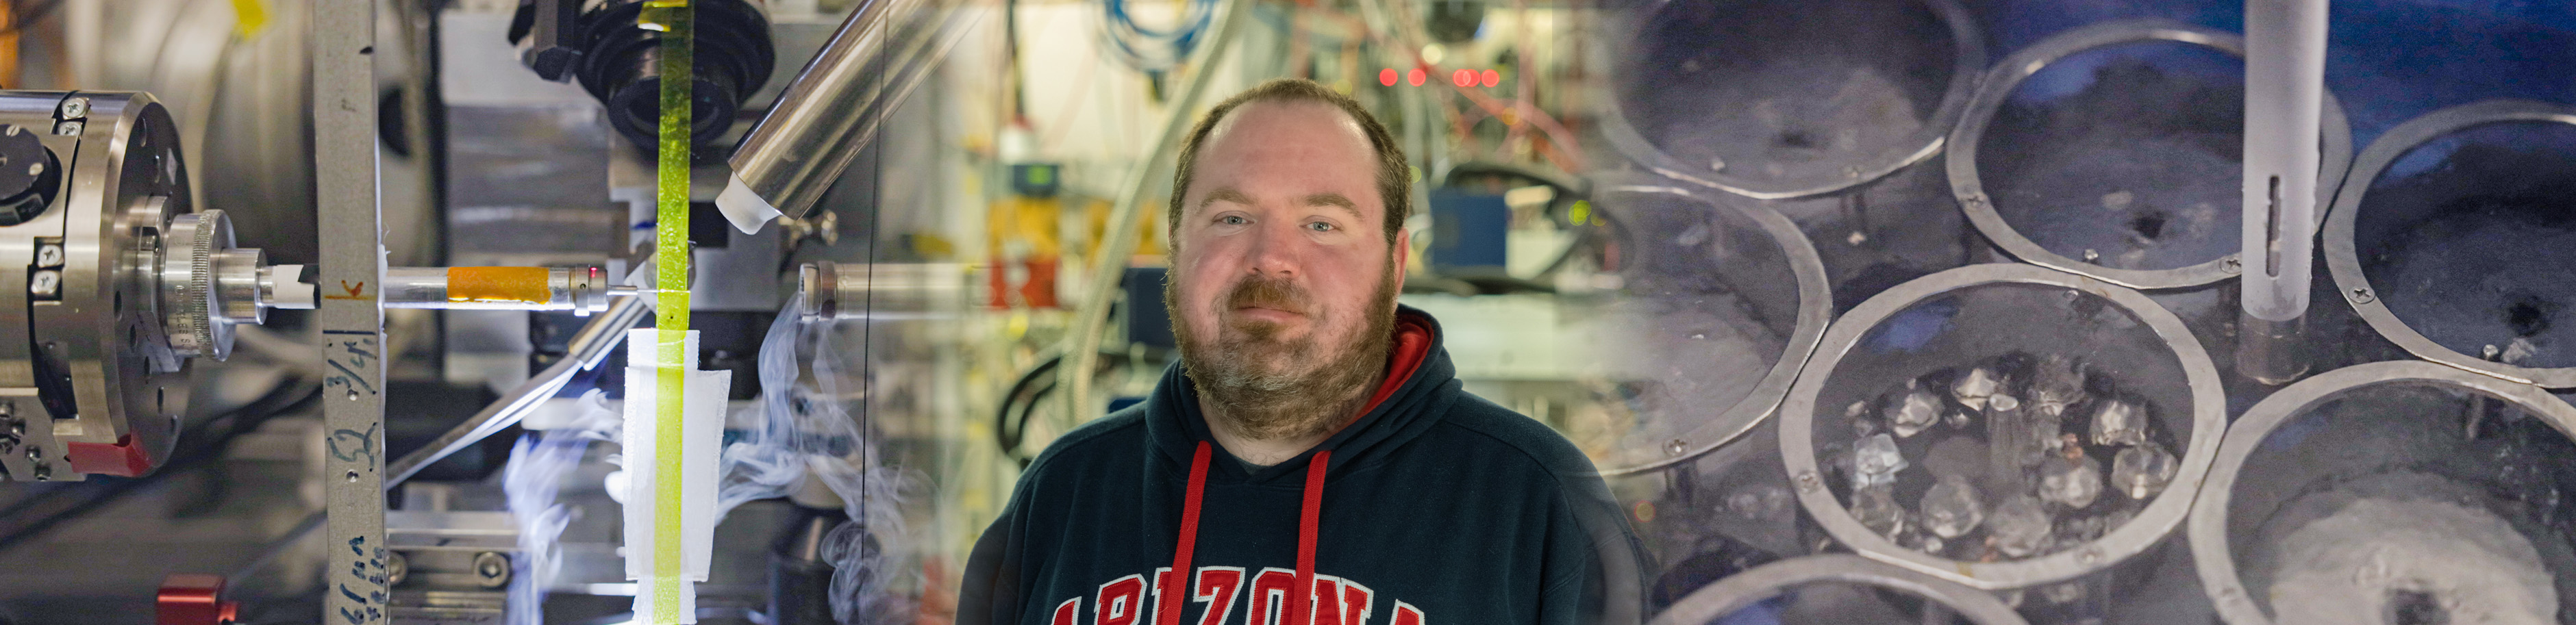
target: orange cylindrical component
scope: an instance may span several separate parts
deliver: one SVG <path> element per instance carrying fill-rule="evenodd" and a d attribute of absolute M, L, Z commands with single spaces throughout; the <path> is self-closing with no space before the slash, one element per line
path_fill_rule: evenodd
<path fill-rule="evenodd" d="M 542 267 L 452 267 L 447 270 L 447 301 L 452 302 L 501 303 L 507 302 L 546 303 L 551 300 L 552 290 L 548 283 L 550 270 Z"/>

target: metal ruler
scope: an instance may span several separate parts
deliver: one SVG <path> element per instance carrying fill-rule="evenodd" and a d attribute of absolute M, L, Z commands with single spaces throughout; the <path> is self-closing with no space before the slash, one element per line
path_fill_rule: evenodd
<path fill-rule="evenodd" d="M 380 295 L 385 269 L 378 197 L 377 108 L 373 67 L 375 8 L 374 0 L 316 0 L 312 5 L 313 100 L 319 248 L 319 317 L 323 343 L 328 553 L 323 624 L 368 625 L 387 622 L 387 551 L 385 547 L 383 320 Z"/>

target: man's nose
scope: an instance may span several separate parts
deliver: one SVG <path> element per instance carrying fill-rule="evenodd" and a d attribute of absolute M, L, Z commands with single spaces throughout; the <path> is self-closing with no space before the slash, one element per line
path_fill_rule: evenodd
<path fill-rule="evenodd" d="M 1287 277 L 1295 275 L 1301 270 L 1303 238 L 1298 237 L 1293 222 L 1271 221 L 1257 228 L 1249 254 L 1249 269 L 1257 274 Z"/>

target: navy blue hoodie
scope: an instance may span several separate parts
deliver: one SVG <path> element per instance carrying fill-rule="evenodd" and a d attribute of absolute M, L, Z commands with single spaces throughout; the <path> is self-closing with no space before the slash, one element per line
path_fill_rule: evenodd
<path fill-rule="evenodd" d="M 1190 380 L 1174 365 L 1147 400 L 1077 429 L 1050 445 L 1022 476 L 1006 509 L 975 544 L 963 582 L 957 622 L 1056 625 L 1389 625 L 1634 623 L 1638 594 L 1635 540 L 1585 456 L 1545 425 L 1462 391 L 1433 319 L 1418 310 L 1401 306 L 1388 379 L 1361 418 L 1307 452 L 1280 464 L 1252 469 L 1212 442 Z"/>

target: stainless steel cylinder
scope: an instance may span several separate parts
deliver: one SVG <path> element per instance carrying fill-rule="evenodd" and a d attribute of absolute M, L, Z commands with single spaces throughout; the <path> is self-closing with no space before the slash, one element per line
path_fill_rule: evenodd
<path fill-rule="evenodd" d="M 1958 118 L 1987 60 L 1983 36 L 1969 12 L 1957 0 L 1886 0 L 1828 3 L 1779 2 L 1776 6 L 1709 8 L 1684 0 L 1647 1 L 1615 22 L 1612 57 L 1627 59 L 1619 70 L 1620 93 L 1601 122 L 1601 131 L 1622 154 L 1662 176 L 1750 198 L 1772 200 L 1822 195 L 1868 183 L 1939 154 L 1946 134 Z M 1917 44 L 1932 53 L 1918 55 L 1909 47 L 1854 65 L 1831 64 L 1855 58 L 1850 40 L 1927 34 L 1937 37 Z M 1945 82 L 1914 85 L 1919 76 L 1940 74 L 1947 69 Z M 1897 50 L 1897 42 L 1880 40 L 1868 48 Z"/>
<path fill-rule="evenodd" d="M 2566 149 L 2547 162 L 2451 163 L 2462 157 L 2524 150 L 2501 142 L 2527 138 L 2565 137 L 2576 123 L 2576 106 L 2517 100 L 2491 100 L 2437 110 L 2388 130 L 2361 153 L 2326 219 L 2321 245 L 2338 293 L 2374 331 L 2415 356 L 2449 366 L 2549 388 L 2576 388 L 2576 362 L 2559 343 L 2565 343 L 2567 304 L 2576 303 L 2576 290 L 2565 277 L 2570 266 L 2549 256 L 2564 250 L 2567 227 L 2554 221 L 2567 212 L 2566 197 L 2543 185 L 2558 179 Z M 2401 269 L 2400 263 L 2417 263 L 2416 269 L 2403 275 L 2383 275 Z M 2408 163 L 2417 156 L 2432 156 L 2435 162 Z"/>
<path fill-rule="evenodd" d="M 612 287 L 603 270 L 597 267 L 401 267 L 388 269 L 382 295 L 385 308 L 410 308 L 472 310 L 568 310 L 584 316 L 606 310 L 611 295 L 629 295 L 633 291 Z"/>
<path fill-rule="evenodd" d="M 2237 35 L 2161 19 L 2100 24 L 2058 34 L 2007 56 L 1984 75 L 1957 126 L 1949 131 L 1946 165 L 1951 187 L 1968 219 L 1994 244 L 2021 261 L 2089 277 L 2134 289 L 2168 289 L 2205 285 L 2241 275 L 2244 264 L 2233 252 L 2171 270 L 2106 266 L 2099 258 L 2081 258 L 2048 249 L 2005 220 L 1995 204 L 2007 200 L 1990 195 L 1978 165 L 1982 143 L 2019 85 L 2048 66 L 2078 53 L 2121 45 L 2161 41 L 2197 45 L 2240 57 L 2246 52 L 2243 38 Z M 2317 191 L 2320 200 L 2331 199 L 2351 160 L 2352 142 L 2350 127 L 2339 102 L 2328 92 L 2322 114 L 2323 133 Z M 2235 250 L 2235 229 L 2219 233 L 2227 250 Z M 2224 206 L 2219 212 L 2232 215 L 2242 210 L 2237 206 Z"/>
<path fill-rule="evenodd" d="M 2537 387 L 2428 362 L 2399 361 L 2364 364 L 2321 373 L 2274 392 L 2234 421 L 2216 452 L 2188 520 L 2189 543 L 2203 589 L 2229 625 L 2385 623 L 2556 623 L 2576 607 L 2576 500 L 2568 497 L 2576 478 L 2576 408 Z"/>
<path fill-rule="evenodd" d="M 959 39 L 972 14 L 929 0 L 870 0 L 853 9 L 841 27 L 786 89 L 767 115 L 744 136 L 729 162 L 734 174 L 718 203 L 739 227 L 745 224 L 744 214 L 757 214 L 760 208 L 741 206 L 745 201 L 757 202 L 791 217 L 802 218 L 877 132 L 884 117 L 914 89 Z"/>
<path fill-rule="evenodd" d="M 1838 554 L 1803 557 L 1763 565 L 1726 577 L 1690 593 L 1648 622 L 1652 625 L 1697 625 L 1721 621 L 1749 607 L 1792 591 L 1827 584 L 1857 586 L 1856 591 L 1835 596 L 1869 603 L 1875 595 L 1900 595 L 1920 599 L 1926 611 L 1937 610 L 1961 617 L 1976 625 L 2023 625 L 2027 621 L 1991 594 L 1910 570 L 1856 556 Z M 1896 614 L 1895 601 L 1881 606 L 1888 614 L 1906 618 L 1895 622 L 1951 623 L 1940 614 Z"/>
<path fill-rule="evenodd" d="M 803 298 L 801 313 L 809 317 L 836 319 L 884 319 L 917 318 L 956 311 L 964 306 L 968 288 L 966 267 L 952 263 L 916 263 L 839 264 L 826 261 L 800 265 L 798 288 Z"/>
<path fill-rule="evenodd" d="M 2055 583 L 2102 571 L 2153 547 L 2182 522 L 2227 423 L 2217 366 L 2181 320 L 2138 291 L 2077 275 L 2021 264 L 1983 264 L 1948 270 L 1898 285 L 1856 306 L 1829 329 L 1781 406 L 1780 444 L 1785 465 L 1802 506 L 1834 539 L 1869 558 L 1977 588 L 1999 590 Z M 1997 537 L 2028 542 L 2030 550 L 1993 557 L 1950 557 L 1903 545 L 1862 520 L 1845 501 L 1861 488 L 1845 486 L 1862 476 L 1885 480 L 1890 492 L 1873 518 L 1907 514 L 1953 475 L 1964 480 L 1977 509 L 1964 532 L 1942 536 L 1955 542 Z M 2016 519 L 2042 513 L 2039 537 L 2008 529 L 2000 522 L 2011 499 L 2083 482 L 2047 471 L 2062 460 L 2071 466 L 2092 463 L 2091 490 L 2076 504 L 2041 498 Z M 2116 446 L 2124 453 L 2150 446 L 2169 453 L 2153 472 L 2123 476 L 2113 453 L 2087 454 Z M 2077 535 L 2064 532 L 2076 524 L 2051 520 L 2059 515 L 2099 526 Z M 2024 473 L 2026 451 L 2037 453 L 2041 468 Z M 1933 515 L 1900 516 L 1899 526 Z M 2009 366 L 2017 358 L 2041 363 Z"/>

